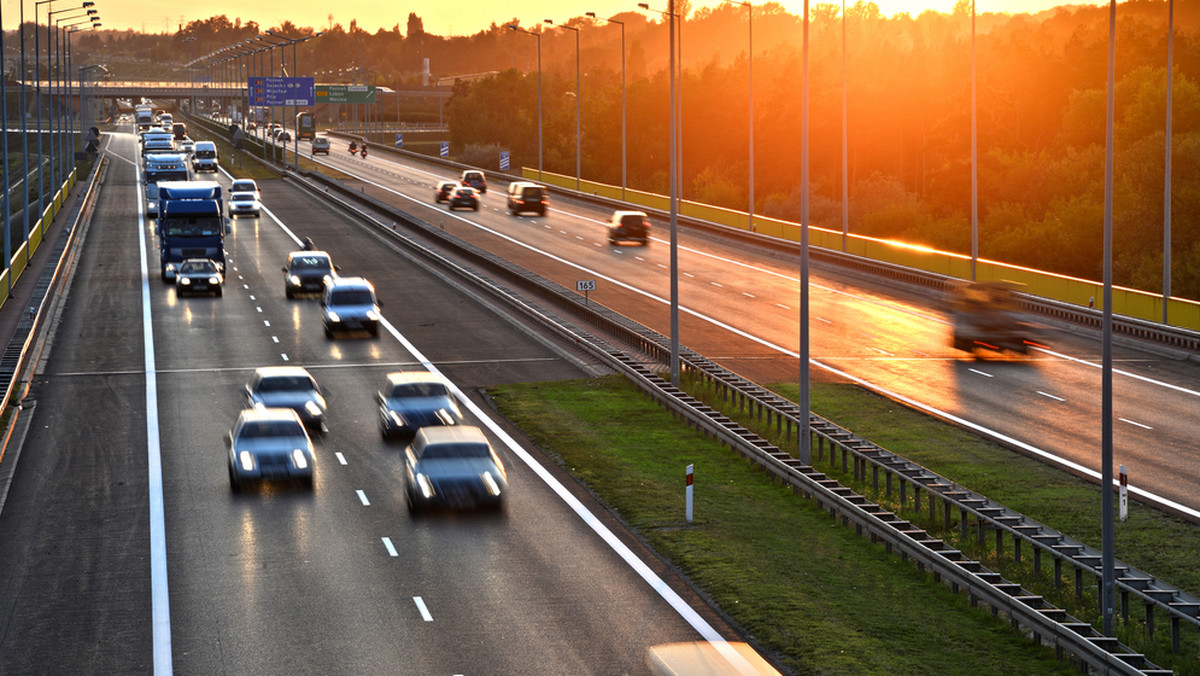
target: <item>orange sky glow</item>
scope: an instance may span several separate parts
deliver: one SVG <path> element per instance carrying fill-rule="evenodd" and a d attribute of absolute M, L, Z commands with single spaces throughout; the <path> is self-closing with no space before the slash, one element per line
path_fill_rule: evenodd
<path fill-rule="evenodd" d="M 562 21 L 592 11 L 603 17 L 637 9 L 637 0 L 594 0 L 567 4 L 559 0 L 520 0 L 509 5 L 513 8 L 511 14 L 502 14 L 497 3 L 468 0 L 417 6 L 379 2 L 375 0 L 342 0 L 333 7 L 313 0 L 282 2 L 275 0 L 213 0 L 200 3 L 148 3 L 129 0 L 94 0 L 105 29 L 130 30 L 148 33 L 174 33 L 180 24 L 224 14 L 231 20 L 254 21 L 265 29 L 277 26 L 287 19 L 303 27 L 327 28 L 331 21 L 346 27 L 355 19 L 359 27 L 370 32 L 399 25 L 404 33 L 409 11 L 414 11 L 423 19 L 425 32 L 437 35 L 470 35 L 486 29 L 493 23 L 502 24 L 515 18 L 525 25 L 538 23 L 547 18 Z M 1066 4 L 1108 4 L 1102 0 L 977 0 L 976 11 L 1016 13 L 1035 12 Z M 887 17 L 903 11 L 915 15 L 927 9 L 950 13 L 956 0 L 875 0 L 881 11 Z M 10 30 L 17 26 L 20 8 L 17 0 L 3 0 L 4 28 Z M 793 14 L 802 14 L 803 0 L 786 0 L 780 3 Z M 55 11 L 69 9 L 73 0 L 58 0 L 51 5 Z M 32 20 L 34 0 L 25 0 L 25 19 Z M 710 7 L 720 4 L 709 0 L 693 0 L 694 7 Z M 650 6 L 666 9 L 667 0 L 655 0 Z M 44 23 L 47 6 L 42 4 L 37 12 Z M 817 5 L 817 0 L 810 0 L 810 7 Z"/>

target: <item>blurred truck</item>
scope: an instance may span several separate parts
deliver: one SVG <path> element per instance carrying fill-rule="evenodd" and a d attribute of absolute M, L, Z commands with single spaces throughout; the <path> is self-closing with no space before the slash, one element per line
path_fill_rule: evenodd
<path fill-rule="evenodd" d="M 953 348 L 971 353 L 980 348 L 999 352 L 1009 351 L 1026 354 L 1036 328 L 1025 319 L 1021 311 L 1015 283 L 999 281 L 963 283 L 949 292 L 949 308 L 953 322 Z"/>

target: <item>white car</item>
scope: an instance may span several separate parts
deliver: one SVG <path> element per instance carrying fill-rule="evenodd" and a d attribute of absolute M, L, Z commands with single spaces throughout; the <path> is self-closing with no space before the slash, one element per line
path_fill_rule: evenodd
<path fill-rule="evenodd" d="M 503 509 L 508 490 L 505 467 L 481 430 L 473 426 L 421 427 L 406 452 L 405 490 L 409 510 L 414 512 L 433 507 L 454 509 L 471 508 Z"/>
<path fill-rule="evenodd" d="M 228 210 L 230 217 L 245 215 L 256 217 L 260 217 L 261 207 L 255 192 L 234 192 L 230 195 Z"/>

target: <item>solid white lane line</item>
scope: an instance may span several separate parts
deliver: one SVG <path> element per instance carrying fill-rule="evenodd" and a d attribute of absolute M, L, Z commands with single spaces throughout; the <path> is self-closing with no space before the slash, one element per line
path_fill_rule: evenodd
<path fill-rule="evenodd" d="M 162 461 L 157 393 L 157 373 L 149 281 L 149 266 L 147 256 L 145 200 L 138 199 L 140 260 L 145 383 L 148 478 L 150 568 L 150 583 L 152 614 L 152 655 L 154 675 L 167 676 L 173 673 L 173 660 L 171 643 L 163 487 Z M 141 178 L 135 164 L 135 179 L 140 195 L 145 193 Z"/>
<path fill-rule="evenodd" d="M 414 596 L 413 599 L 424 621 L 432 623 L 433 619 L 421 596 Z"/>
<path fill-rule="evenodd" d="M 356 490 L 356 494 L 357 494 L 363 506 L 369 506 L 370 503 L 365 494 L 363 490 Z"/>
<path fill-rule="evenodd" d="M 398 553 L 389 537 L 383 537 L 382 541 L 386 549 L 391 557 L 397 557 Z"/>

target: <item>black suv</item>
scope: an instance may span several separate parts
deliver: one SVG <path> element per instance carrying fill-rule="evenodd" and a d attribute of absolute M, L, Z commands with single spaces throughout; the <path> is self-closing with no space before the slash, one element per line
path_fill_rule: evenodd
<path fill-rule="evenodd" d="M 648 246 L 651 226 L 647 216 L 644 212 L 636 211 L 615 211 L 608 224 L 608 240 L 610 244 L 615 244 L 620 241 L 633 241 Z"/>
<path fill-rule="evenodd" d="M 508 207 L 513 216 L 525 212 L 533 212 L 545 216 L 549 201 L 547 191 L 543 186 L 529 182 L 514 182 L 509 185 L 508 198 Z"/>

